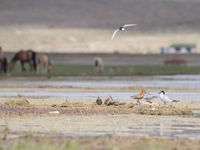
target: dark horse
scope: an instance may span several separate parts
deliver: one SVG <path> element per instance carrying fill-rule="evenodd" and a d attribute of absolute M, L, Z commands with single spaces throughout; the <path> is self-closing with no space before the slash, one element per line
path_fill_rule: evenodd
<path fill-rule="evenodd" d="M 12 70 L 14 67 L 15 63 L 19 60 L 21 64 L 22 70 L 23 72 L 26 71 L 25 66 L 24 68 L 24 63 L 29 63 L 30 65 L 30 69 L 31 71 L 33 67 L 35 72 L 37 68 L 36 59 L 36 52 L 35 52 L 32 50 L 20 50 L 20 51 L 16 53 L 14 57 L 12 59 L 9 65 L 9 69 Z"/>
<path fill-rule="evenodd" d="M 5 74 L 7 71 L 8 66 L 6 56 L 5 58 L 4 53 L 1 47 L 0 48 L 0 57 L 1 69 L 0 69 L 2 73 L 2 70 Z"/>

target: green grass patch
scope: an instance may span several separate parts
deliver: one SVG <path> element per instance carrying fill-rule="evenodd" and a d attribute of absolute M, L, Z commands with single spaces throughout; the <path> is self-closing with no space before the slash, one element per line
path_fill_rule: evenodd
<path fill-rule="evenodd" d="M 26 72 L 22 72 L 21 70 L 21 66 L 19 64 L 15 66 L 14 70 L 10 72 L 11 76 L 94 76 L 98 75 L 107 76 L 120 76 L 139 75 L 164 75 L 183 74 L 200 74 L 200 67 L 196 66 L 188 67 L 190 66 L 177 66 L 173 65 L 165 66 L 131 66 L 133 65 L 125 66 L 106 66 L 105 65 L 103 74 L 97 74 L 94 69 L 92 65 L 53 65 L 51 72 L 48 74 L 40 74 L 33 72 L 35 71 L 30 72 L 29 70 L 29 66 L 26 66 L 27 70 Z"/>

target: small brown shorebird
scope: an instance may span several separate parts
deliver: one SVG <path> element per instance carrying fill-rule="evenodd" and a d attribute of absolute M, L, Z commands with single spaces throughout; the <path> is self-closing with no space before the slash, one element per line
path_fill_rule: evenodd
<path fill-rule="evenodd" d="M 112 104 L 114 102 L 112 96 L 110 94 L 108 97 L 104 102 L 104 104 L 108 106 Z"/>
<path fill-rule="evenodd" d="M 102 101 L 100 97 L 98 97 L 96 101 L 97 104 L 100 105 L 102 104 Z"/>
<path fill-rule="evenodd" d="M 137 103 L 140 103 L 140 100 L 143 98 L 146 91 L 143 89 L 142 89 L 141 93 L 140 93 L 136 95 L 130 97 L 136 99 L 137 99 Z"/>

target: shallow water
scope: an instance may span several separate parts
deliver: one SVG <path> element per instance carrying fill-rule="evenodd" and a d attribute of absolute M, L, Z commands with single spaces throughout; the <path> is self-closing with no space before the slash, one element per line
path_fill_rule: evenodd
<path fill-rule="evenodd" d="M 109 91 L 109 88 L 120 87 L 137 87 L 135 86 L 144 87 L 160 87 L 160 90 L 162 90 L 162 87 L 167 88 L 186 88 L 190 90 L 186 92 L 167 92 L 167 95 L 174 99 L 188 101 L 200 101 L 200 92 L 194 92 L 193 89 L 200 88 L 200 75 L 174 75 L 172 76 L 140 76 L 124 77 L 104 78 L 102 79 L 91 77 L 91 80 L 87 80 L 72 78 L 61 78 L 61 77 L 50 79 L 37 80 L 35 79 L 31 80 L 27 78 L 19 78 L 0 80 L 0 97 L 6 98 L 9 97 L 15 97 L 19 94 L 32 98 L 57 99 L 83 99 L 81 100 L 95 99 L 99 96 L 104 99 L 110 94 L 112 95 L 114 99 L 130 99 L 130 96 L 137 94 L 136 90 L 132 92 L 128 91 L 112 91 L 114 90 Z M 99 92 L 98 91 L 90 92 L 84 92 L 84 90 L 80 92 L 69 91 L 63 92 L 58 90 L 54 91 L 49 87 L 54 87 L 55 90 L 57 86 L 58 87 L 74 87 L 73 89 L 82 87 L 87 88 L 95 88 L 102 87 L 100 88 L 106 87 L 108 90 Z M 24 86 L 27 89 L 19 89 Z M 157 93 L 160 91 L 154 92 L 152 93 Z M 9 92 L 9 88 L 12 89 Z M 2 88 L 5 86 L 7 88 Z M 7 89 L 6 91 L 3 89 Z"/>
<path fill-rule="evenodd" d="M 134 92 L 116 91 L 117 92 L 113 91 L 89 92 L 68 92 L 50 91 L 36 91 L 38 92 L 30 91 L 26 91 L 18 92 L 20 91 L 14 92 L 15 91 L 11 92 L 0 92 L 0 97 L 4 98 L 15 97 L 19 94 L 22 95 L 23 95 L 28 98 L 41 99 L 59 99 L 78 100 L 93 100 L 97 98 L 98 96 L 102 98 L 102 99 L 106 99 L 108 95 L 112 95 L 113 99 L 118 100 L 132 100 L 131 97 L 133 95 L 138 94 L 138 92 Z M 183 101 L 199 101 L 200 103 L 200 92 L 167 92 L 166 94 L 171 98 Z M 156 94 L 158 93 L 156 92 L 150 92 Z"/>
<path fill-rule="evenodd" d="M 20 87 L 26 86 L 35 87 L 88 87 L 92 88 L 105 87 L 134 87 L 138 86 L 143 87 L 151 87 L 180 88 L 192 88 L 190 89 L 196 88 L 200 88 L 200 75 L 174 75 L 170 76 L 142 76 L 122 77 L 118 77 L 102 79 L 91 77 L 91 81 L 90 79 L 81 79 L 71 78 L 71 80 L 69 80 L 65 78 L 61 78 L 45 80 L 38 80 L 40 81 L 35 80 L 29 81 L 29 79 L 23 78 L 15 80 L 1 80 L 0 82 L 0 86 L 9 86 L 18 87 L 20 84 Z"/>
<path fill-rule="evenodd" d="M 59 116 L 33 117 L 29 116 L 17 117 L 11 117 L 3 119 L 0 119 L 0 130 L 3 130 L 5 124 L 11 131 L 26 131 L 48 133 L 55 133 L 60 134 L 63 136 L 124 136 L 138 136 L 136 137 L 143 136 L 164 136 L 176 138 L 191 138 L 200 139 L 200 119 L 193 117 L 168 116 L 154 116 L 136 115 L 130 114 L 132 115 L 102 115 L 80 116 Z"/>

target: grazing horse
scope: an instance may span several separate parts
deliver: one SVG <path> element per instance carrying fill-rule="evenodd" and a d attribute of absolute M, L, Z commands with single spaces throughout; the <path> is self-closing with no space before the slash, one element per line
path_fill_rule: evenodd
<path fill-rule="evenodd" d="M 47 73 L 48 72 L 49 73 L 51 69 L 51 63 L 50 59 L 47 55 L 43 54 L 38 54 L 37 57 L 37 65 L 38 63 L 37 68 L 37 72 L 40 73 L 44 73 L 42 72 Z"/>
<path fill-rule="evenodd" d="M 7 59 L 4 55 L 4 53 L 1 47 L 0 48 L 0 57 L 1 69 L 1 73 L 3 71 L 5 74 L 7 71 L 7 67 L 8 69 L 7 64 Z"/>
<path fill-rule="evenodd" d="M 23 73 L 25 70 L 26 72 L 25 66 L 24 68 L 24 63 L 29 63 L 30 65 L 30 71 L 31 71 L 33 66 L 35 72 L 37 68 L 36 59 L 36 52 L 35 52 L 32 50 L 20 50 L 20 51 L 16 53 L 14 57 L 12 59 L 9 65 L 9 69 L 11 70 L 13 69 L 16 62 L 19 61 L 20 61 Z"/>
<path fill-rule="evenodd" d="M 99 57 L 95 57 L 94 60 L 94 66 L 96 73 L 103 73 L 103 62 L 101 58 Z"/>

